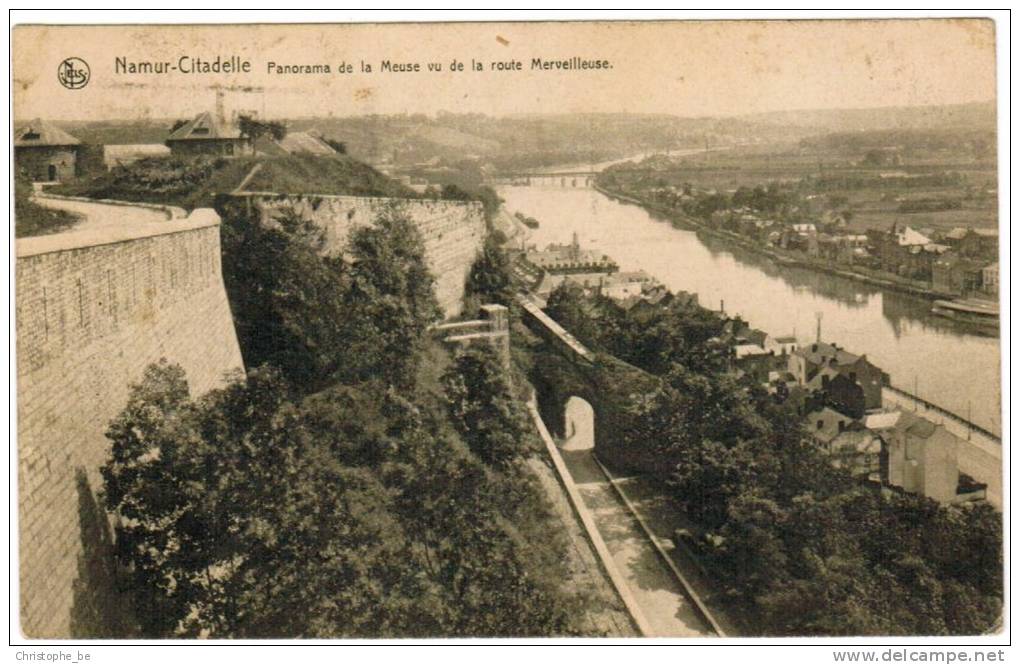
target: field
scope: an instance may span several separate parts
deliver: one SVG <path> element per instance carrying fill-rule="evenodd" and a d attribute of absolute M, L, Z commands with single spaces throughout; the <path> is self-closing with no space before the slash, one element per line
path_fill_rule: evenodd
<path fill-rule="evenodd" d="M 815 213 L 831 208 L 848 213 L 849 228 L 861 231 L 871 228 L 888 229 L 895 223 L 942 231 L 957 227 L 996 228 L 998 221 L 996 164 L 989 156 L 969 154 L 965 151 L 913 151 L 891 163 L 869 163 L 865 155 L 825 147 L 790 144 L 762 144 L 737 146 L 671 160 L 671 166 L 653 165 L 644 176 L 646 186 L 681 185 L 688 184 L 697 189 L 732 194 L 737 188 L 763 186 L 779 183 L 797 191 Z M 945 211 L 925 208 L 945 207 Z"/>

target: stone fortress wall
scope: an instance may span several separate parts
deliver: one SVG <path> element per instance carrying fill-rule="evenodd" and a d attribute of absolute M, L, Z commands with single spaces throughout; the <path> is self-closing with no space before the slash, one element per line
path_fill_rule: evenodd
<path fill-rule="evenodd" d="M 237 195 L 249 197 L 261 209 L 265 221 L 284 209 L 291 209 L 319 225 L 326 231 L 326 253 L 335 254 L 342 252 L 351 231 L 355 226 L 371 224 L 379 214 L 394 208 L 408 215 L 417 225 L 424 239 L 428 263 L 436 280 L 436 295 L 446 316 L 450 317 L 460 313 L 465 283 L 471 266 L 483 246 L 486 231 L 483 210 L 480 203 L 442 200 L 385 198 L 325 195 L 285 196 L 271 193 L 249 192 Z"/>
<path fill-rule="evenodd" d="M 219 218 L 213 210 L 198 209 L 185 218 L 183 210 L 158 208 L 170 219 L 156 223 L 121 223 L 123 212 L 152 212 L 152 206 L 55 198 L 90 210 L 90 230 L 18 239 L 16 268 L 18 424 L 19 573 L 22 633 L 31 638 L 60 638 L 108 635 L 120 601 L 112 586 L 110 525 L 97 494 L 102 485 L 99 469 L 109 456 L 106 425 L 125 406 L 130 384 L 139 381 L 146 366 L 163 358 L 184 367 L 193 396 L 223 385 L 229 373 L 244 370 L 222 277 Z M 325 228 L 328 253 L 342 252 L 352 227 L 373 223 L 379 214 L 395 206 L 417 223 L 425 242 L 428 262 L 437 280 L 437 297 L 447 317 L 460 312 L 466 277 L 485 239 L 485 221 L 480 203 L 339 196 L 287 196 L 245 192 L 267 217 L 288 206 Z"/>
<path fill-rule="evenodd" d="M 146 366 L 163 358 L 184 367 L 193 396 L 223 385 L 227 373 L 244 371 L 221 273 L 219 218 L 211 209 L 195 210 L 189 217 L 127 229 L 111 229 L 98 233 L 67 233 L 18 240 L 16 270 L 19 548 L 22 633 L 29 637 L 64 637 L 102 634 L 104 627 L 91 624 L 115 613 L 116 596 L 105 585 L 112 579 L 108 568 L 110 537 L 108 521 L 96 494 L 103 484 L 98 470 L 108 457 L 110 445 L 104 434 L 108 423 L 126 404 L 129 384 L 139 381 Z"/>

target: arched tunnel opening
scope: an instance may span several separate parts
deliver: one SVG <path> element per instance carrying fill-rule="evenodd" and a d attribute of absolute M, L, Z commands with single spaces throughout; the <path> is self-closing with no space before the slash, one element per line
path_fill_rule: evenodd
<path fill-rule="evenodd" d="M 571 396 L 566 402 L 564 409 L 564 433 L 561 446 L 562 450 L 584 450 L 593 449 L 595 445 L 595 414 L 592 405 L 586 400 L 577 396 Z"/>

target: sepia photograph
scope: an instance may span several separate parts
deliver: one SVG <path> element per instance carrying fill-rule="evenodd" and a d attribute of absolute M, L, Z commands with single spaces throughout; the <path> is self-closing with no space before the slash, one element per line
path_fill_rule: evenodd
<path fill-rule="evenodd" d="M 788 639 L 866 646 L 883 639 L 963 639 L 966 645 L 1008 644 L 1008 409 L 1004 416 L 1003 342 L 1008 336 L 1008 174 L 1008 102 L 999 97 L 1009 18 L 905 15 L 568 20 L 407 19 L 235 22 L 228 15 L 137 21 L 71 12 L 11 22 L 11 645 L 245 641 L 569 643 L 767 644 Z M 863 660 L 938 660 L 875 650 Z M 987 646 L 963 661 L 1005 660 Z M 818 662 L 856 659 L 830 649 Z"/>

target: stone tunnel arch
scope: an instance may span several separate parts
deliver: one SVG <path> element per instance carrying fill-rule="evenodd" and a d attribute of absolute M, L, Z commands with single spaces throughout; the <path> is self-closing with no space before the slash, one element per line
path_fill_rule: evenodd
<path fill-rule="evenodd" d="M 572 449 L 581 444 L 577 436 L 579 427 L 589 428 L 591 440 L 587 445 L 593 446 L 599 459 L 621 470 L 638 472 L 657 469 L 660 461 L 648 446 L 628 444 L 628 432 L 634 432 L 635 405 L 660 385 L 659 379 L 610 356 L 600 355 L 592 364 L 569 360 L 554 349 L 536 352 L 534 366 L 529 378 L 535 389 L 538 410 L 551 434 L 564 443 L 564 449 Z"/>
<path fill-rule="evenodd" d="M 595 442 L 595 418 L 593 406 L 582 397 L 569 396 L 564 406 L 564 416 L 565 430 L 561 448 L 565 450 L 585 450 L 594 448 Z"/>

